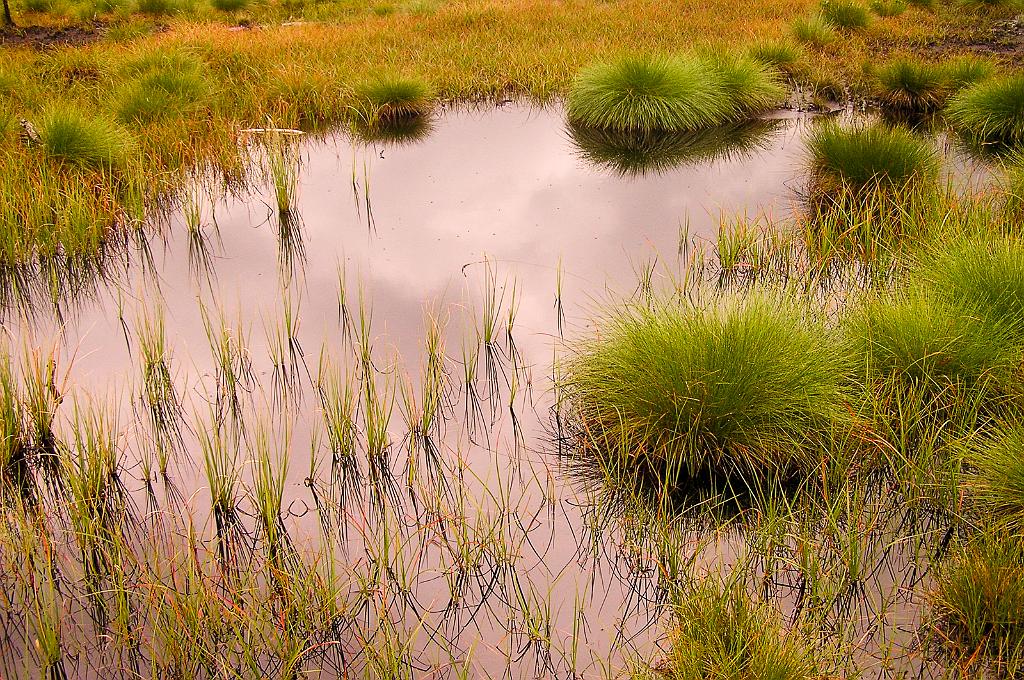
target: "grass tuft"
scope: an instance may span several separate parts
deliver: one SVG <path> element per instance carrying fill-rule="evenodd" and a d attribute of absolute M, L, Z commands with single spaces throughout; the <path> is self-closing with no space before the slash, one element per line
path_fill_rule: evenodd
<path fill-rule="evenodd" d="M 927 112 L 943 107 L 948 97 L 950 87 L 946 71 L 940 66 L 909 59 L 899 59 L 881 68 L 877 74 L 879 86 L 879 97 L 883 105 L 904 111 Z"/>
<path fill-rule="evenodd" d="M 978 142 L 1017 144 L 1024 142 L 1024 75 L 1018 75 L 988 80 L 963 90 L 951 101 L 947 111 L 947 117 L 954 127 Z"/>
<path fill-rule="evenodd" d="M 975 389 L 992 385 L 992 380 L 1000 378 L 1008 367 L 1003 347 L 1004 337 L 999 330 L 985 325 L 963 310 L 949 305 L 938 295 L 926 288 L 918 287 L 908 291 L 868 296 L 849 312 L 845 321 L 849 337 L 864 363 L 864 374 L 873 380 L 894 378 L 900 383 L 932 393 L 946 389 L 951 385 L 962 385 Z"/>
<path fill-rule="evenodd" d="M 428 85 L 419 80 L 404 78 L 384 78 L 362 85 L 357 93 L 364 105 L 364 117 L 371 123 L 379 122 L 384 123 L 407 120 L 427 114 L 431 107 L 431 92 Z"/>
<path fill-rule="evenodd" d="M 125 88 L 121 94 L 117 106 L 118 117 L 125 122 L 147 123 L 167 117 L 193 115 L 205 99 L 209 96 L 211 89 L 205 73 L 198 65 L 186 64 L 170 64 L 146 73 Z"/>
<path fill-rule="evenodd" d="M 793 74 L 797 72 L 804 57 L 803 51 L 799 45 L 789 40 L 779 40 L 761 42 L 750 47 L 746 52 L 750 57 L 762 63 L 780 70 L 788 74 Z"/>
<path fill-rule="evenodd" d="M 809 646 L 800 640 L 795 632 L 785 633 L 777 613 L 767 606 L 754 603 L 738 585 L 725 585 L 723 589 L 707 580 L 693 587 L 677 607 L 678 624 L 671 634 L 671 648 L 666 658 L 663 677 L 673 680 L 702 680 L 706 678 L 755 678 L 777 680 L 809 680 L 820 677 Z"/>
<path fill-rule="evenodd" d="M 616 62 L 597 65 L 583 71 L 576 80 L 567 101 L 569 120 L 577 126 L 606 130 L 625 130 L 643 132 L 691 132 L 745 119 L 779 105 L 785 99 L 785 92 L 774 69 L 752 58 L 717 56 L 709 59 L 650 57 L 627 57 Z"/>
<path fill-rule="evenodd" d="M 832 24 L 824 20 L 821 16 L 816 15 L 809 17 L 802 17 L 795 20 L 792 25 L 792 31 L 794 36 L 799 42 L 808 44 L 818 47 L 823 47 L 833 42 L 836 38 L 836 31 Z"/>
<path fill-rule="evenodd" d="M 1021 454 L 1024 449 L 1024 427 L 1017 421 L 1005 423 L 972 447 L 967 456 L 969 465 L 974 471 L 969 486 L 972 498 L 986 525 L 1000 525 L 1019 535 L 1024 526 L 1024 458 Z"/>
<path fill-rule="evenodd" d="M 1024 549 L 1019 538 L 996 535 L 981 536 L 970 544 L 954 553 L 937 571 L 936 587 L 932 595 L 932 610 L 936 632 L 954 658 L 964 666 L 964 677 L 975 675 L 967 670 L 972 667 L 986 677 L 984 666 L 990 665 L 998 669 L 994 677 L 1018 677 L 1024 666 L 1024 558 Z"/>
<path fill-rule="evenodd" d="M 915 182 L 936 179 L 940 162 L 935 151 L 928 142 L 903 129 L 887 127 L 878 123 L 846 128 L 832 121 L 815 128 L 808 141 L 811 169 L 816 192 L 832 191 L 842 186 L 857 191 L 876 187 L 885 189 L 904 188 Z"/>
<path fill-rule="evenodd" d="M 726 94 L 707 65 L 697 60 L 680 60 L 661 57 L 628 57 L 615 62 L 595 65 L 580 73 L 568 97 L 568 114 L 571 121 L 581 126 L 602 129 L 676 132 L 712 127 L 720 122 L 729 109 Z"/>
<path fill-rule="evenodd" d="M 805 318 L 796 305 L 758 295 L 745 299 L 728 299 L 716 308 L 701 310 L 670 304 L 621 310 L 607 320 L 598 339 L 585 344 L 567 365 L 565 394 L 582 431 L 597 445 L 581 444 L 598 455 L 623 455 L 672 481 L 707 474 L 727 476 L 740 473 L 788 470 L 809 460 L 835 423 L 845 417 L 846 392 L 843 380 L 847 360 L 823 328 Z"/>
<path fill-rule="evenodd" d="M 904 0 L 872 0 L 870 7 L 873 12 L 881 17 L 893 17 L 902 15 L 908 8 L 908 3 Z"/>
<path fill-rule="evenodd" d="M 89 117 L 75 109 L 64 107 L 55 107 L 44 116 L 39 127 L 43 149 L 48 156 L 71 164 L 90 167 L 112 167 L 123 164 L 134 145 L 130 134 L 114 122 L 102 117 Z"/>
<path fill-rule="evenodd" d="M 861 4 L 850 0 L 823 0 L 820 7 L 820 14 L 824 21 L 842 30 L 854 30 L 866 28 L 871 19 L 868 8 Z"/>
<path fill-rule="evenodd" d="M 717 75 L 727 101 L 728 110 L 724 115 L 724 122 L 737 122 L 763 113 L 779 106 L 785 100 L 787 93 L 779 78 L 779 71 L 751 57 L 730 57 L 720 56 L 712 60 L 712 65 Z"/>

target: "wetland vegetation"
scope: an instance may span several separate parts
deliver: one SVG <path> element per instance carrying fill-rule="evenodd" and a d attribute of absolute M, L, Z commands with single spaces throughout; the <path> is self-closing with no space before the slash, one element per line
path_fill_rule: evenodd
<path fill-rule="evenodd" d="M 597 678 L 748 679 L 1019 677 L 1024 671 L 1024 78 L 1024 7 L 1012 1 L 774 0 L 759 2 L 281 0 L 14 0 L 0 55 L 0 677 L 291 678 Z"/>

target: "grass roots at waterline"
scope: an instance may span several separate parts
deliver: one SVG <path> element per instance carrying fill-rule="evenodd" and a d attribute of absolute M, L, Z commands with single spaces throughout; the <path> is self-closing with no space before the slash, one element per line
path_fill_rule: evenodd
<path fill-rule="evenodd" d="M 365 84 L 358 88 L 357 94 L 362 106 L 361 116 L 367 124 L 373 126 L 387 126 L 393 124 L 399 124 L 426 115 L 431 109 L 431 89 L 425 82 L 408 78 L 382 78 Z"/>
<path fill-rule="evenodd" d="M 843 189 L 861 192 L 876 188 L 883 190 L 902 189 L 916 183 L 935 180 L 939 169 L 939 158 L 928 142 L 903 129 L 891 128 L 879 123 L 847 127 L 835 122 L 827 122 L 814 129 L 808 141 L 809 162 L 812 176 L 812 197 Z"/>
<path fill-rule="evenodd" d="M 911 59 L 898 59 L 882 67 L 877 73 L 879 101 L 885 106 L 900 111 L 914 113 L 923 113 L 937 110 L 945 106 L 949 97 L 966 87 L 971 86 L 990 78 L 995 68 L 990 62 L 978 58 L 964 57 L 937 64 Z"/>
<path fill-rule="evenodd" d="M 836 424 L 847 420 L 847 360 L 824 327 L 809 319 L 795 303 L 758 294 L 745 299 L 729 298 L 706 310 L 667 302 L 652 307 L 624 308 L 603 321 L 597 337 L 579 347 L 566 366 L 565 395 L 581 455 L 613 458 L 646 468 L 670 485 L 709 475 L 722 479 L 788 471 L 811 463 L 820 454 Z"/>
<path fill-rule="evenodd" d="M 583 71 L 577 78 L 568 97 L 568 117 L 577 126 L 611 130 L 683 132 L 705 129 L 753 117 L 780 104 L 785 99 L 785 91 L 773 69 L 752 58 L 723 57 L 710 58 L 628 57 L 615 62 L 595 65 Z"/>

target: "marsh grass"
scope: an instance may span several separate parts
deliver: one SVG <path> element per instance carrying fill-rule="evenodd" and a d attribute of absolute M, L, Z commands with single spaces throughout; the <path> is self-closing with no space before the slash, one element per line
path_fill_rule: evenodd
<path fill-rule="evenodd" d="M 824 47 L 834 42 L 838 35 L 832 24 L 828 22 L 819 15 L 814 16 L 797 18 L 792 24 L 791 29 L 794 36 L 799 42 L 809 44 L 819 48 Z"/>
<path fill-rule="evenodd" d="M 70 107 L 53 107 L 41 120 L 39 128 L 43 149 L 49 157 L 73 165 L 102 168 L 119 166 L 126 162 L 135 145 L 131 135 L 115 123 L 100 116 L 90 117 Z"/>
<path fill-rule="evenodd" d="M 139 350 L 142 391 L 140 397 L 155 439 L 159 474 L 166 479 L 171 455 L 182 446 L 182 420 L 183 410 L 170 369 L 170 357 L 167 349 L 163 310 L 158 308 L 153 314 L 144 314 L 136 324 Z"/>
<path fill-rule="evenodd" d="M 899 110 L 921 112 L 931 111 L 943 107 L 950 92 L 950 86 L 946 71 L 940 66 L 902 58 L 888 64 L 878 71 L 879 95 L 883 104 Z"/>
<path fill-rule="evenodd" d="M 1024 141 L 1024 75 L 1012 75 L 986 80 L 965 89 L 950 101 L 946 115 L 951 124 L 974 141 L 987 145 L 1016 144 Z"/>
<path fill-rule="evenodd" d="M 190 125 L 195 123 L 200 109 L 209 96 L 211 90 L 206 73 L 201 66 L 193 62 L 163 64 L 146 72 L 124 87 L 116 105 L 118 116 L 124 122 L 147 124 L 165 118 L 188 117 Z"/>
<path fill-rule="evenodd" d="M 889 127 L 876 123 L 846 127 L 834 122 L 827 122 L 815 128 L 808 139 L 809 166 L 812 174 L 812 194 L 826 194 L 844 188 L 857 192 L 904 190 L 917 183 L 934 181 L 937 177 L 939 165 L 938 156 L 928 142 L 903 129 Z"/>
<path fill-rule="evenodd" d="M 724 477 L 783 472 L 811 464 L 819 447 L 827 443 L 829 433 L 845 421 L 847 394 L 844 375 L 849 360 L 825 332 L 790 302 L 756 296 L 748 300 L 732 299 L 705 311 L 672 304 L 622 310 L 603 322 L 602 338 L 580 348 L 567 365 L 563 391 L 582 438 L 581 445 L 593 456 L 624 455 L 637 466 L 651 466 L 655 473 L 674 483 L 708 473 Z M 781 355 L 770 348 L 788 346 L 789 352 Z"/>
<path fill-rule="evenodd" d="M 720 78 L 721 86 L 728 101 L 729 110 L 724 114 L 724 122 L 735 122 L 745 120 L 773 109 L 782 104 L 786 99 L 787 91 L 780 81 L 779 71 L 751 57 L 741 56 L 729 56 L 720 54 L 711 57 L 711 63 Z"/>
<path fill-rule="evenodd" d="M 940 643 L 965 673 L 983 673 L 989 669 L 1000 677 L 1015 677 L 1024 667 L 1024 553 L 1018 536 L 997 533 L 980 535 L 963 547 L 957 550 L 939 567 L 935 587 L 931 595 L 933 627 Z"/>
<path fill-rule="evenodd" d="M 784 40 L 764 41 L 755 44 L 747 49 L 747 55 L 767 65 L 778 69 L 792 76 L 802 71 L 802 63 L 805 58 L 803 51 L 798 43 L 783 39 Z"/>
<path fill-rule="evenodd" d="M 867 295 L 846 317 L 847 331 L 865 365 L 866 375 L 875 377 L 894 376 L 910 385 L 922 388 L 931 393 L 964 388 L 996 393 L 1008 378 L 1012 360 L 1006 349 L 1006 336 L 1002 329 L 982 323 L 965 308 L 949 304 L 932 290 L 916 287 L 908 291 Z"/>
<path fill-rule="evenodd" d="M 567 112 L 570 120 L 582 126 L 601 129 L 675 132 L 690 131 L 712 127 L 721 122 L 728 112 L 727 93 L 707 64 L 695 59 L 682 60 L 664 57 L 646 56 L 624 58 L 616 62 L 593 65 L 579 74 L 567 100 Z"/>
<path fill-rule="evenodd" d="M 872 0 L 869 4 L 872 11 L 879 16 L 884 18 L 900 16 L 908 9 L 909 5 L 905 0 Z"/>
<path fill-rule="evenodd" d="M 432 92 L 430 87 L 419 79 L 394 77 L 380 79 L 365 83 L 357 89 L 357 96 L 362 103 L 360 111 L 361 117 L 369 126 L 386 128 L 393 124 L 398 124 L 427 115 L 432 107 Z"/>
<path fill-rule="evenodd" d="M 866 28 L 870 22 L 871 18 L 868 8 L 853 0 L 823 0 L 819 9 L 822 19 L 832 25 L 842 30 L 858 30 Z"/>
<path fill-rule="evenodd" d="M 809 680 L 820 676 L 810 645 L 800 639 L 795 631 L 786 632 L 777 612 L 768 606 L 751 601 L 748 594 L 737 584 L 730 582 L 719 584 L 706 577 L 687 590 L 673 609 L 676 623 L 670 634 L 671 647 L 663 663 L 664 676 L 673 680 L 698 680 L 709 677 L 769 678 L 773 680 Z"/>

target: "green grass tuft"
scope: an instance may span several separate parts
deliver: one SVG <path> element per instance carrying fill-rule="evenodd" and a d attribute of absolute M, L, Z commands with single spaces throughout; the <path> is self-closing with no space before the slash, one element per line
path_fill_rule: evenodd
<path fill-rule="evenodd" d="M 568 98 L 567 107 L 570 121 L 577 126 L 605 130 L 648 132 L 691 132 L 747 119 L 781 104 L 786 94 L 776 70 L 750 57 L 716 56 L 708 59 L 649 57 L 629 57 L 613 63 L 595 65 L 583 71 L 576 80 Z"/>
<path fill-rule="evenodd" d="M 1012 76 L 985 81 L 964 90 L 952 99 L 947 111 L 948 120 L 960 131 L 979 142 L 1017 144 L 1024 143 L 1024 73 Z"/>
<path fill-rule="evenodd" d="M 799 45 L 789 40 L 779 40 L 775 41 L 767 41 L 758 43 L 748 48 L 747 53 L 750 57 L 770 66 L 778 69 L 788 74 L 793 74 L 799 71 L 801 63 L 804 57 L 803 51 Z"/>
<path fill-rule="evenodd" d="M 779 71 L 751 57 L 730 57 L 720 56 L 710 61 L 727 100 L 728 109 L 723 118 L 723 122 L 738 122 L 766 112 L 779 106 L 785 101 L 787 93 L 786 88 L 780 83 Z"/>
<path fill-rule="evenodd" d="M 936 179 L 940 161 L 935 151 L 928 142 L 903 129 L 887 127 L 878 123 L 845 128 L 834 122 L 825 122 L 812 132 L 807 143 L 815 192 L 830 191 L 842 186 L 857 191 L 878 187 L 886 190 L 904 188 L 913 183 Z"/>
<path fill-rule="evenodd" d="M 568 115 L 572 122 L 581 126 L 601 129 L 676 132 L 704 129 L 721 123 L 732 107 L 716 75 L 703 61 L 673 59 L 661 57 L 628 57 L 615 62 L 596 65 L 586 69 L 577 77 L 567 101 Z"/>
<path fill-rule="evenodd" d="M 250 3 L 249 0 L 211 0 L 211 5 L 216 9 L 220 11 L 229 13 L 242 11 L 248 7 Z"/>
<path fill-rule="evenodd" d="M 928 252 L 915 272 L 941 297 L 949 304 L 960 305 L 990 328 L 997 329 L 1007 343 L 1024 346 L 1024 245 L 1019 240 L 992 236 L 984 239 L 954 240 Z"/>
<path fill-rule="evenodd" d="M 946 71 L 940 66 L 909 59 L 899 59 L 881 68 L 877 75 L 879 86 L 879 98 L 884 105 L 904 111 L 925 112 L 936 110 L 944 105 L 948 97 L 950 89 Z"/>
<path fill-rule="evenodd" d="M 964 677 L 989 677 L 984 668 L 993 666 L 997 669 L 993 677 L 1018 677 L 1024 668 L 1024 549 L 1019 538 L 997 535 L 980 535 L 974 542 L 957 551 L 938 568 L 935 588 L 932 594 L 932 611 L 938 639 L 942 641 L 955 660 L 964 666 Z"/>
<path fill-rule="evenodd" d="M 860 3 L 848 0 L 823 0 L 820 6 L 820 14 L 824 21 L 842 30 L 854 30 L 866 28 L 871 18 L 868 8 Z"/>
<path fill-rule="evenodd" d="M 359 87 L 357 93 L 364 105 L 364 117 L 370 122 L 387 122 L 404 120 L 424 115 L 430 112 L 432 94 L 428 85 L 420 80 L 405 78 L 381 78 L 374 81 L 366 83 Z"/>
<path fill-rule="evenodd" d="M 997 384 L 1009 368 L 1003 344 L 1005 338 L 998 329 L 987 326 L 961 308 L 950 305 L 928 288 L 915 287 L 910 290 L 868 296 L 849 311 L 844 321 L 850 341 L 864 363 L 862 373 L 872 380 L 889 380 L 931 393 L 936 393 L 954 384 L 976 389 L 986 389 Z"/>
<path fill-rule="evenodd" d="M 665 660 L 662 677 L 672 680 L 704 680 L 708 678 L 744 678 L 768 680 L 810 680 L 821 677 L 809 645 L 798 637 L 797 632 L 785 632 L 779 615 L 774 609 L 751 601 L 749 597 L 737 584 L 727 584 L 721 587 L 709 581 L 702 581 L 693 587 L 676 606 L 677 625 L 670 633 L 671 647 Z"/>
<path fill-rule="evenodd" d="M 198 68 L 163 68 L 144 75 L 126 87 L 121 94 L 117 106 L 118 117 L 123 121 L 130 122 L 148 123 L 159 119 L 189 115 L 194 116 L 197 110 L 209 96 L 211 87 L 204 71 Z"/>
<path fill-rule="evenodd" d="M 968 463 L 974 471 L 968 486 L 976 510 L 980 512 L 986 525 L 999 525 L 1018 535 L 1024 530 L 1024 452 L 1024 425 L 1017 421 L 1010 421 L 973 445 L 967 457 Z"/>
<path fill-rule="evenodd" d="M 949 60 L 943 64 L 944 76 L 951 90 L 957 92 L 965 88 L 982 82 L 992 77 L 996 70 L 994 64 L 988 59 L 972 56 L 962 56 Z"/>
<path fill-rule="evenodd" d="M 726 299 L 716 308 L 700 310 L 668 303 L 651 308 L 629 308 L 617 312 L 603 325 L 599 338 L 583 345 L 567 366 L 566 390 L 575 420 L 594 445 L 583 442 L 596 456 L 620 455 L 663 476 L 669 482 L 710 474 L 727 477 L 737 473 L 781 472 L 801 466 L 820 453 L 821 444 L 836 423 L 846 418 L 846 355 L 829 340 L 829 333 L 791 303 L 755 294 L 747 299 Z"/>
<path fill-rule="evenodd" d="M 818 47 L 823 47 L 833 42 L 837 38 L 834 26 L 820 16 L 816 16 L 797 18 L 792 25 L 792 31 L 794 36 L 798 41 Z"/>
<path fill-rule="evenodd" d="M 114 122 L 101 117 L 89 117 L 73 108 L 52 108 L 43 118 L 39 127 L 45 153 L 51 157 L 72 164 L 90 167 L 110 167 L 123 164 L 134 145 L 130 134 Z"/>

